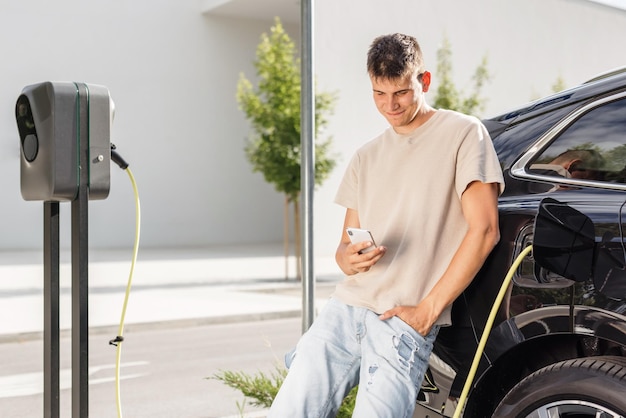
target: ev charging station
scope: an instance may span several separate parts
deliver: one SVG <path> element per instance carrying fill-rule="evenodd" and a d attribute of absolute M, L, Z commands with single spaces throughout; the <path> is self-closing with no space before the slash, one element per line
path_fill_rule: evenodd
<path fill-rule="evenodd" d="M 43 201 L 44 217 L 44 418 L 58 418 L 60 411 L 60 386 L 59 382 L 60 362 L 59 298 L 60 294 L 59 269 L 59 202 L 71 202 L 71 220 L 72 324 L 72 417 L 88 417 L 88 200 L 106 199 L 109 195 L 111 150 L 110 133 L 114 108 L 107 87 L 76 82 L 45 82 L 24 87 L 17 101 L 15 110 L 20 140 L 20 175 L 21 195 L 25 201 Z"/>

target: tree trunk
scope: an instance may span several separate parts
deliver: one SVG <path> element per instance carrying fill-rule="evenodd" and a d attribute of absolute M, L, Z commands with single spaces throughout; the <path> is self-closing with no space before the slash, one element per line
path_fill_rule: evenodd
<path fill-rule="evenodd" d="M 286 194 L 285 196 L 284 205 L 284 244 L 285 280 L 289 280 L 289 200 Z"/>
<path fill-rule="evenodd" d="M 294 224 L 295 232 L 294 230 L 295 242 L 295 254 L 297 270 L 297 279 L 301 281 L 302 279 L 302 268 L 301 264 L 302 256 L 301 251 L 302 253 L 301 239 L 300 218 L 299 201 L 295 199 L 294 204 Z"/>

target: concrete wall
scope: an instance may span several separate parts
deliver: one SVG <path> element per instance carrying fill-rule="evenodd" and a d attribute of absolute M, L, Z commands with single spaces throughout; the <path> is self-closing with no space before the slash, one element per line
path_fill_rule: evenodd
<path fill-rule="evenodd" d="M 0 4 L 0 50 L 2 58 L 0 85 L 0 186 L 3 193 L 0 226 L 0 250 L 40 249 L 42 243 L 42 202 L 23 202 L 19 188 L 19 148 L 14 116 L 14 104 L 23 86 L 43 81 L 81 81 L 108 86 L 117 107 L 112 139 L 131 166 L 138 183 L 142 206 L 142 247 L 189 247 L 282 242 L 283 197 L 251 170 L 242 150 L 250 129 L 234 98 L 239 72 L 254 78 L 252 63 L 260 34 L 268 31 L 272 21 L 203 14 L 200 1 L 148 0 L 56 0 L 25 0 Z M 339 0 L 315 2 L 315 69 L 319 90 L 336 91 L 339 100 L 325 136 L 331 136 L 339 163 L 333 175 L 315 194 L 315 246 L 317 254 L 333 253 L 341 231 L 344 210 L 331 202 L 352 151 L 386 127 L 372 102 L 365 66 L 366 48 L 376 35 L 398 31 L 411 33 L 420 39 L 429 69 L 436 70 L 436 52 L 446 36 L 452 47 L 455 80 L 459 88 L 469 88 L 471 75 L 485 54 L 494 80 L 482 92 L 488 100 L 484 116 L 497 113 L 551 92 L 551 87 L 560 76 L 570 87 L 604 70 L 626 64 L 626 50 L 617 46 L 626 36 L 626 12 L 582 0 L 466 0 L 396 0 L 389 2 Z M 113 166 L 110 198 L 90 203 L 90 246 L 97 248 L 131 248 L 133 240 L 134 212 L 131 187 L 125 173 Z M 63 245 L 69 245 L 69 204 L 62 204 Z M 286 29 L 297 41 L 299 25 L 287 23 Z"/>
<path fill-rule="evenodd" d="M 23 202 L 19 187 L 19 140 L 14 118 L 15 101 L 25 85 L 45 81 L 81 81 L 108 86 L 116 107 L 112 141 L 129 163 L 138 184 L 142 207 L 142 246 L 193 246 L 225 243 L 281 241 L 283 198 L 257 174 L 253 174 L 243 152 L 248 126 L 235 101 L 236 84 L 241 70 L 253 77 L 252 63 L 260 34 L 269 28 L 268 22 L 233 20 L 202 15 L 197 1 L 134 0 L 130 1 L 26 0 L 0 4 L 0 31 L 2 62 L 0 89 L 0 186 L 3 193 L 0 227 L 0 249 L 27 249 L 42 246 L 42 202 Z M 133 246 L 134 206 L 131 186 L 125 173 L 113 166 L 110 197 L 90 204 L 90 243 L 92 247 Z M 69 245 L 69 204 L 61 204 L 64 247 Z"/>

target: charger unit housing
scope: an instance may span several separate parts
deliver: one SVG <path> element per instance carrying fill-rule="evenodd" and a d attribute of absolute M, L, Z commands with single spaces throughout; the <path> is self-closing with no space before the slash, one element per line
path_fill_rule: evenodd
<path fill-rule="evenodd" d="M 43 82 L 24 87 L 21 94 L 17 99 L 15 112 L 20 139 L 20 185 L 23 199 L 29 201 L 71 201 L 76 198 L 79 190 L 81 152 L 87 152 L 88 187 L 90 200 L 104 199 L 108 196 L 110 188 L 110 137 L 114 108 L 108 89 L 103 86 L 73 82 Z M 81 149 L 81 144 L 87 144 L 86 149 Z"/>

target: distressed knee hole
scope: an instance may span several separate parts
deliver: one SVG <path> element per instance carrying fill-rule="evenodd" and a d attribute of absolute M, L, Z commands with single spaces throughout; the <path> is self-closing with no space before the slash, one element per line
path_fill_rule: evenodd
<path fill-rule="evenodd" d="M 368 370 L 369 374 L 368 386 L 372 385 L 373 383 L 374 376 L 379 367 L 378 364 L 375 363 L 371 365 Z"/>

